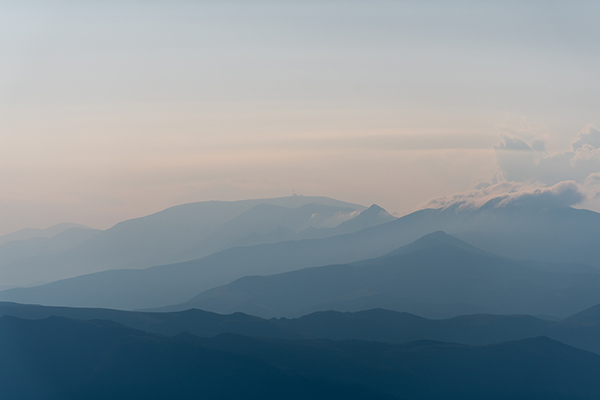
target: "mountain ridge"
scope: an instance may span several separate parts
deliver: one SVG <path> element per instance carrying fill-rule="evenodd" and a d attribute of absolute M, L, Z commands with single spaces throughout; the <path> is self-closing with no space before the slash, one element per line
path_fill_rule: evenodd
<path fill-rule="evenodd" d="M 198 260 L 135 271 L 125 270 L 82 276 L 76 280 L 59 282 L 27 291 L 0 292 L 0 299 L 32 303 L 95 306 L 129 309 L 146 309 L 184 302 L 203 290 L 225 284 L 245 275 L 268 275 L 297 269 L 327 265 L 352 263 L 384 255 L 429 233 L 442 230 L 484 251 L 506 257 L 514 253 L 514 258 L 538 260 L 540 267 L 548 267 L 550 262 L 571 262 L 590 266 L 588 273 L 593 273 L 600 259 L 600 248 L 593 239 L 600 236 L 600 213 L 570 208 L 542 210 L 531 215 L 499 209 L 459 212 L 441 209 L 424 209 L 386 223 L 351 233 L 320 239 L 310 239 L 229 249 Z M 581 225 L 581 234 L 574 236 L 567 232 L 578 232 Z M 563 256 L 555 257 L 559 252 Z"/>
<path fill-rule="evenodd" d="M 187 255 L 186 252 L 204 242 L 220 227 L 233 218 L 260 204 L 267 204 L 280 207 L 293 206 L 285 208 L 291 214 L 295 207 L 300 207 L 310 204 L 321 204 L 321 210 L 316 212 L 317 216 L 322 212 L 331 215 L 339 213 L 340 223 L 344 217 L 365 209 L 365 207 L 323 197 L 299 196 L 281 198 L 246 200 L 235 202 L 215 201 L 191 203 L 175 206 L 146 216 L 123 221 L 104 231 L 99 231 L 89 240 L 77 242 L 60 252 L 46 253 L 40 249 L 32 248 L 33 253 L 42 253 L 43 257 L 33 258 L 22 256 L 15 260 L 7 258 L 6 262 L 2 263 L 2 249 L 0 245 L 0 279 L 5 285 L 18 286 L 28 286 L 33 282 L 31 277 L 35 276 L 37 282 L 44 281 L 49 282 L 104 270 L 147 267 L 191 260 L 205 256 L 231 246 L 232 239 L 223 238 L 216 242 L 197 249 L 198 254 Z M 238 226 L 236 230 L 241 231 L 244 226 Z M 261 224 L 255 224 L 251 232 Z M 303 217 L 308 220 L 311 214 Z"/>
<path fill-rule="evenodd" d="M 313 267 L 269 276 L 246 276 L 226 285 L 205 291 L 187 302 L 161 310 L 172 311 L 193 307 L 223 313 L 240 311 L 264 317 L 293 317 L 324 310 L 351 311 L 373 308 L 384 308 L 432 317 L 444 317 L 473 313 L 544 314 L 565 316 L 600 301 L 600 273 L 597 269 L 592 273 L 569 266 L 550 265 L 547 269 L 535 262 L 512 260 L 484 252 L 442 232 L 435 232 L 381 257 L 350 264 Z M 558 297 L 567 297 L 569 301 L 559 301 Z"/>
<path fill-rule="evenodd" d="M 338 398 L 388 400 L 430 400 L 442 398 L 451 400 L 502 399 L 538 400 L 544 398 L 565 398 L 596 399 L 600 394 L 600 356 L 562 344 L 546 337 L 538 337 L 485 346 L 470 346 L 424 340 L 402 344 L 391 344 L 353 340 L 299 340 L 254 338 L 233 334 L 204 338 L 183 334 L 171 338 L 138 331 L 108 321 L 79 321 L 56 317 L 33 321 L 3 316 L 0 320 L 0 395 L 4 398 L 42 398 L 51 400 L 70 398 L 103 399 L 129 399 L 133 394 L 150 399 L 168 398 L 247 399 L 282 398 L 297 400 Z"/>
<path fill-rule="evenodd" d="M 351 312 L 325 311 L 312 313 L 298 318 L 265 319 L 237 312 L 227 315 L 194 309 L 177 312 L 144 312 L 96 309 L 52 307 L 11 303 L 0 303 L 0 316 L 6 315 L 24 319 L 42 319 L 53 316 L 82 320 L 109 320 L 137 330 L 169 336 L 186 333 L 202 337 L 211 337 L 223 333 L 231 333 L 255 337 L 298 339 L 358 340 L 383 342 L 396 344 L 421 340 L 429 340 L 470 345 L 488 345 L 540 336 L 546 336 L 574 347 L 600 354 L 600 322 L 581 321 L 569 317 L 561 321 L 550 321 L 527 315 L 501 315 L 481 314 L 463 315 L 445 319 L 430 319 L 409 313 L 380 309 Z"/>

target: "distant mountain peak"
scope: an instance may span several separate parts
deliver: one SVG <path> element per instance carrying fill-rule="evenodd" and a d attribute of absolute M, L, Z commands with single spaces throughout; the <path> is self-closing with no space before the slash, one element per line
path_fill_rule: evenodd
<path fill-rule="evenodd" d="M 491 254 L 477 248 L 461 240 L 442 231 L 437 231 L 425 235 L 409 244 L 401 247 L 387 254 L 385 257 L 402 255 L 422 250 L 433 247 L 442 246 L 450 246 L 475 253 L 482 254 L 491 255 Z"/>
<path fill-rule="evenodd" d="M 430 245 L 445 244 L 456 244 L 460 243 L 462 244 L 466 244 L 465 242 L 453 236 L 446 233 L 446 232 L 439 230 L 441 231 L 436 231 L 425 235 L 411 243 L 416 244 L 426 244 Z"/>
<path fill-rule="evenodd" d="M 396 219 L 384 209 L 377 205 L 374 204 L 361 212 L 353 218 L 345 221 L 338 225 L 336 228 L 340 233 L 353 232 L 379 225 Z"/>
<path fill-rule="evenodd" d="M 391 220 L 395 218 L 384 209 L 377 204 L 373 204 L 368 208 L 362 211 L 356 218 L 367 219 L 367 218 L 371 219 L 375 218 L 380 219 Z"/>
<path fill-rule="evenodd" d="M 360 225 L 363 227 L 368 227 L 390 221 L 396 219 L 384 209 L 376 204 L 373 204 L 368 208 L 362 211 L 362 212 L 352 219 L 344 222 L 339 227 L 353 226 L 354 227 Z"/>

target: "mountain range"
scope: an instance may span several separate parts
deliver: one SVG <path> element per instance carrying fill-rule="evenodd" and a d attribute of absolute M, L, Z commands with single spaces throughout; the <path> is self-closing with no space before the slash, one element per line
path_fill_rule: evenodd
<path fill-rule="evenodd" d="M 88 399 L 128 399 L 135 397 L 150 399 L 178 398 L 261 399 L 269 398 L 304 399 L 338 398 L 351 399 L 508 399 L 596 399 L 600 394 L 600 356 L 542 337 L 485 346 L 472 346 L 426 341 L 413 342 L 400 345 L 361 341 L 301 340 L 255 338 L 230 334 L 204 338 L 184 334 L 171 338 L 138 331 L 107 321 L 79 321 L 57 317 L 40 320 L 26 320 L 5 316 L 0 319 L 0 394 L 1 398 Z"/>
<path fill-rule="evenodd" d="M 117 308 L 121 305 L 132 305 L 139 309 L 153 301 L 161 307 L 167 299 L 187 296 L 192 298 L 180 304 L 158 309 L 168 311 L 196 308 L 227 314 L 237 311 L 264 317 L 297 317 L 317 311 L 355 311 L 378 308 L 409 312 L 422 316 L 438 318 L 478 313 L 549 315 L 562 318 L 600 302 L 600 269 L 591 266 L 510 259 L 485 252 L 442 232 L 435 232 L 380 257 L 355 263 L 301 269 L 268 276 L 268 265 L 257 263 L 243 270 L 230 256 L 238 252 L 247 255 L 249 249 L 265 256 L 260 246 L 233 249 L 204 258 L 200 269 L 197 262 L 180 264 L 177 269 L 172 266 L 150 268 L 145 270 L 119 270 L 84 276 L 33 288 L 17 289 L 0 292 L 0 300 L 24 303 Z M 244 276 L 228 284 L 203 291 L 198 288 L 214 286 L 217 277 L 224 277 L 227 267 L 231 277 Z M 247 276 L 261 270 L 266 276 Z M 307 241 L 285 242 L 293 245 Z M 99 277 L 111 278 L 102 282 Z M 201 292 L 193 297 L 194 290 Z"/>
<path fill-rule="evenodd" d="M 327 198 L 299 196 L 231 202 L 204 202 L 178 206 L 144 217 L 120 223 L 105 231 L 65 224 L 42 230 L 25 230 L 0 237 L 0 285 L 16 287 L 0 291 L 0 335 L 0 399 L 191 398 L 228 399 L 441 399 L 600 399 L 600 246 L 600 214 L 562 206 L 558 202 L 539 200 L 536 193 L 478 205 L 472 203 L 421 210 L 397 219 L 375 204 L 368 208 Z"/>
<path fill-rule="evenodd" d="M 105 231 L 93 230 L 63 224 L 43 230 L 24 230 L 2 237 L 6 243 L 0 246 L 0 282 L 5 286 L 27 286 L 105 270 L 127 268 L 140 268 L 195 259 L 247 242 L 256 244 L 303 238 L 330 236 L 354 231 L 395 219 L 378 206 L 352 224 L 337 226 L 358 216 L 366 207 L 322 197 L 293 196 L 280 198 L 222 202 L 216 201 L 193 203 L 172 207 L 151 215 L 122 222 Z M 58 229 L 68 227 L 72 228 L 65 232 Z"/>
<path fill-rule="evenodd" d="M 69 229 L 75 228 L 90 229 L 92 228 L 81 224 L 67 223 L 60 223 L 44 229 L 30 228 L 25 228 L 8 234 L 0 235 L 0 246 L 8 242 L 23 241 L 38 238 L 51 238 Z"/>
<path fill-rule="evenodd" d="M 487 345 L 544 336 L 578 348 L 600 354 L 600 320 L 598 314 L 599 304 L 561 320 L 548 320 L 526 315 L 504 315 L 476 314 L 459 316 L 447 319 L 429 319 L 403 312 L 375 309 L 356 312 L 343 312 L 330 311 L 318 312 L 297 318 L 265 319 L 241 313 L 225 315 L 194 309 L 176 312 L 140 312 L 103 309 L 52 307 L 11 303 L 0 303 L 0 315 L 37 320 L 54 316 L 87 321 L 106 320 L 121 324 L 130 328 L 160 335 L 175 336 L 186 333 L 201 337 L 211 337 L 226 333 L 255 337 L 287 339 L 317 339 L 373 341 L 399 344 L 412 341 L 429 340 L 472 345 Z"/>
<path fill-rule="evenodd" d="M 570 263 L 597 267 L 600 254 L 595 238 L 600 237 L 600 214 L 569 207 L 543 207 L 532 209 L 530 205 L 496 207 L 490 206 L 473 209 L 448 208 L 423 210 L 380 224 L 382 219 L 393 218 L 375 206 L 334 228 L 308 228 L 295 234 L 295 240 L 286 240 L 290 230 L 273 221 L 270 233 L 259 233 L 260 218 L 254 219 L 251 213 L 268 214 L 267 209 L 279 213 L 262 201 L 258 207 L 243 203 L 250 215 L 236 214 L 241 221 L 255 221 L 257 228 L 243 239 L 227 233 L 238 230 L 225 222 L 220 225 L 223 237 L 233 238 L 230 245 L 235 246 L 196 260 L 141 269 L 119 269 L 85 275 L 85 269 L 69 262 L 64 263 L 72 267 L 71 274 L 80 276 L 33 288 L 0 292 L 0 300 L 57 305 L 137 309 L 156 308 L 185 302 L 205 291 L 250 275 L 269 275 L 325 265 L 352 263 L 382 256 L 427 234 L 442 230 L 484 251 L 510 258 L 552 263 Z M 164 232 L 183 232 L 183 228 L 167 228 L 156 221 L 169 220 L 176 226 L 186 220 L 187 209 L 217 206 L 204 204 L 188 205 L 151 216 L 118 225 L 110 230 L 111 241 L 124 244 L 114 247 L 99 244 L 108 233 L 100 235 L 76 247 L 78 251 L 94 242 L 97 250 L 81 253 L 85 260 L 103 260 L 104 268 L 109 268 L 109 259 L 130 258 L 129 253 L 144 254 L 166 254 L 165 244 L 155 245 L 155 241 L 177 242 L 178 234 L 168 235 Z M 180 248 L 196 243 L 182 253 L 187 258 L 199 255 L 192 252 L 203 247 L 188 237 Z M 316 198 L 298 196 L 284 199 L 288 202 L 314 204 Z M 352 229 L 373 225 L 355 232 L 339 234 L 348 230 L 348 225 L 357 223 Z M 309 239 L 301 239 L 306 232 L 328 236 Z M 454 315 L 468 312 L 467 308 L 458 304 Z M 251 245 L 256 240 L 268 242 L 279 239 L 284 240 L 274 243 Z M 295 208 L 288 208 L 290 213 L 308 215 Z M 475 309 L 470 312 L 486 311 L 493 312 L 491 308 Z M 121 268 L 123 264 L 116 261 L 110 268 Z M 136 230 L 152 232 L 136 236 Z M 289 217 L 278 216 L 274 221 L 282 221 Z M 335 206 L 352 208 L 345 202 Z M 44 268 L 54 270 L 51 261 Z M 179 219 L 167 218 L 171 214 L 177 215 Z M 198 221 L 191 219 L 188 223 L 197 225 Z M 219 236 L 216 232 L 213 240 L 217 243 Z"/>
<path fill-rule="evenodd" d="M 196 308 L 223 313 L 239 311 L 263 317 L 296 317 L 313 312 L 326 310 L 353 311 L 376 308 L 404 311 L 430 317 L 446 317 L 464 314 L 482 313 L 550 315 L 564 317 L 600 302 L 600 269 L 574 264 L 559 264 L 510 259 L 486 253 L 442 232 L 437 232 L 428 235 L 383 257 L 352 264 L 310 268 L 268 276 L 246 276 L 226 285 L 209 290 L 178 306 L 166 308 L 172 310 Z"/>

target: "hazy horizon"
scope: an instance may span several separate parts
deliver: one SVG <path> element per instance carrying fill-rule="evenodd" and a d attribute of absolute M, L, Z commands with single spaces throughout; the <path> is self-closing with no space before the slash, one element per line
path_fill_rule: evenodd
<path fill-rule="evenodd" d="M 455 194 L 484 198 L 498 192 L 527 193 L 569 181 L 575 183 L 568 190 L 582 194 L 565 200 L 565 204 L 600 211 L 600 128 L 597 72 L 600 68 L 598 2 L 394 2 L 388 1 L 258 2 L 64 2 L 4 2 L 0 8 L 0 46 L 3 56 L 0 65 L 0 235 L 27 227 L 42 228 L 65 221 L 105 229 L 125 219 L 143 216 L 179 204 L 198 201 L 280 197 L 292 194 L 325 196 L 368 206 L 374 203 L 399 216 L 429 204 L 447 204 Z"/>

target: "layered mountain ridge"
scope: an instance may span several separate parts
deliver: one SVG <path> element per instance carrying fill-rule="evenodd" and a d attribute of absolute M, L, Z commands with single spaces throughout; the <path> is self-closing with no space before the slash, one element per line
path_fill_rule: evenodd
<path fill-rule="evenodd" d="M 600 321 L 581 320 L 579 316 L 589 311 L 585 310 L 558 322 L 525 315 L 500 315 L 480 314 L 466 315 L 445 319 L 428 319 L 412 314 L 381 309 L 352 312 L 322 311 L 296 318 L 265 319 L 241 313 L 225 315 L 194 309 L 177 312 L 141 312 L 100 309 L 36 306 L 11 303 L 0 303 L 0 316 L 8 316 L 34 320 L 44 319 L 53 316 L 87 321 L 108 320 L 138 330 L 160 335 L 175 336 L 186 333 L 201 337 L 211 337 L 225 333 L 264 338 L 298 339 L 364 340 L 399 344 L 412 341 L 427 340 L 473 345 L 487 345 L 544 336 L 575 347 L 600 354 Z"/>
<path fill-rule="evenodd" d="M 600 396 L 600 356 L 568 346 L 545 337 L 539 337 L 486 346 L 470 346 L 428 341 L 420 341 L 397 345 L 353 340 L 349 341 L 270 339 L 227 334 L 204 338 L 184 334 L 171 338 L 140 332 L 109 321 L 79 321 L 57 317 L 40 320 L 26 320 L 5 316 L 0 318 L 0 392 L 1 398 L 88 399 L 129 399 L 133 395 L 151 399 L 169 398 L 190 399 L 201 397 L 213 399 L 263 399 L 267 398 L 312 399 L 344 398 L 349 399 L 505 399 L 579 398 L 592 400 Z"/>
<path fill-rule="evenodd" d="M 448 317 L 462 314 L 485 313 L 512 314 L 543 314 L 563 317 L 600 302 L 600 269 L 580 265 L 543 263 L 533 261 L 513 260 L 484 252 L 442 232 L 436 232 L 425 236 L 384 256 L 352 264 L 310 268 L 268 276 L 246 276 L 226 285 L 209 290 L 182 304 L 164 310 L 195 308 L 222 313 L 239 311 L 264 317 L 296 317 L 317 311 L 355 311 L 378 308 L 409 312 L 429 317 Z"/>
<path fill-rule="evenodd" d="M 366 207 L 323 197 L 294 196 L 282 198 L 249 200 L 233 202 L 217 201 L 193 203 L 172 207 L 151 215 L 121 222 L 106 231 L 92 230 L 83 231 L 83 227 L 60 225 L 44 230 L 26 230 L 2 237 L 13 239 L 0 248 L 0 282 L 5 285 L 26 286 L 39 282 L 47 282 L 105 270 L 128 268 L 140 268 L 195 259 L 235 246 L 254 235 L 253 244 L 273 242 L 302 237 L 311 237 L 311 230 L 316 237 L 324 237 L 348 232 L 337 232 L 334 227 L 359 215 Z M 374 218 L 361 218 L 354 228 L 358 230 L 381 222 Z M 262 239 L 259 235 L 268 235 L 282 227 L 290 231 L 289 238 L 281 235 Z M 63 240 L 68 231 L 74 232 L 79 227 L 79 234 L 73 234 L 70 241 Z M 17 239 L 26 234 L 40 236 L 26 241 Z"/>

